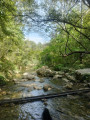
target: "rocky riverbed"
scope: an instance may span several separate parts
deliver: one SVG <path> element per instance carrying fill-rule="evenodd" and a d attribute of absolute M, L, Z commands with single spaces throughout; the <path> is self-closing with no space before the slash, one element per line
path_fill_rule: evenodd
<path fill-rule="evenodd" d="M 54 120 L 89 120 L 90 118 L 90 93 L 88 93 L 84 95 L 75 95 L 77 96 L 68 95 L 67 97 L 55 98 L 46 100 L 44 99 L 41 101 L 36 102 L 28 103 L 17 105 L 13 104 L 9 104 L 1 106 L 0 107 L 0 119 L 3 120 L 42 120 L 42 113 L 45 107 L 47 107 L 49 110 L 51 115 Z M 27 72 L 23 73 L 22 77 L 18 79 L 13 79 L 14 84 L 12 85 L 5 86 L 2 88 L 0 88 L 0 99 L 8 99 L 17 98 L 28 97 L 32 96 L 45 95 L 51 93 L 59 93 L 64 91 L 71 90 L 86 88 L 90 88 L 89 83 L 83 83 L 77 82 L 76 77 L 72 74 L 67 73 L 59 71 L 53 71 L 49 69 L 50 68 L 44 66 L 40 69 L 39 69 L 35 72 Z"/>

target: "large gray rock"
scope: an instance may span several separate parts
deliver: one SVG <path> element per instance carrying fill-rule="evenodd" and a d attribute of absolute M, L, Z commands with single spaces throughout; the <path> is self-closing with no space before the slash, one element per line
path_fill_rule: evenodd
<path fill-rule="evenodd" d="M 24 73 L 22 77 L 22 79 L 26 79 L 31 80 L 35 79 L 35 76 L 29 73 L 24 74 L 26 73 Z"/>
<path fill-rule="evenodd" d="M 37 70 L 37 74 L 41 76 L 48 77 L 53 77 L 55 74 L 56 73 L 47 67 L 48 66 L 43 66 L 43 67 Z"/>
<path fill-rule="evenodd" d="M 76 70 L 75 76 L 76 74 L 76 79 L 81 82 L 90 81 L 90 68 L 84 68 L 86 69 L 82 69 Z"/>
<path fill-rule="evenodd" d="M 75 71 L 78 72 L 82 74 L 82 75 L 87 74 L 89 74 L 90 76 L 90 68 L 87 68 L 83 69 L 79 69 Z"/>

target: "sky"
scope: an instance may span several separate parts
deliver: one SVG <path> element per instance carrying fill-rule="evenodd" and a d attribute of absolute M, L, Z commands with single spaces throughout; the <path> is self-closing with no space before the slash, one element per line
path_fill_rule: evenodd
<path fill-rule="evenodd" d="M 31 41 L 34 41 L 37 45 L 40 41 L 42 44 L 49 42 L 50 41 L 50 37 L 47 36 L 47 35 L 37 32 L 30 32 L 32 31 L 29 32 L 25 34 L 25 38 Z"/>
<path fill-rule="evenodd" d="M 38 26 L 34 27 L 29 31 L 25 31 L 25 38 L 31 41 L 34 41 L 37 45 L 40 41 L 42 44 L 46 43 L 50 41 L 50 37 L 46 34 L 48 33 L 44 33 L 46 32 L 41 28 L 40 27 L 38 31 L 37 29 L 36 31 L 37 27 Z M 45 12 L 43 11 L 44 10 L 39 7 L 38 11 L 39 15 L 44 16 L 45 14 Z M 41 0 L 36 1 L 38 0 L 35 1 L 38 3 L 38 6 L 41 2 Z M 42 0 L 42 1 L 43 1 L 44 0 Z M 27 30 L 27 27 L 26 28 Z"/>

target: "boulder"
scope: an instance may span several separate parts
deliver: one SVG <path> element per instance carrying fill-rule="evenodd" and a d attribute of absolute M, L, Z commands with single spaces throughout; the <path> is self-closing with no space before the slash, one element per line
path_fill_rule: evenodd
<path fill-rule="evenodd" d="M 18 82 L 18 79 L 13 79 L 14 84 L 15 83 Z"/>
<path fill-rule="evenodd" d="M 70 75 L 67 73 L 66 72 L 65 77 L 72 82 L 76 82 L 76 81 L 75 77 Z"/>
<path fill-rule="evenodd" d="M 34 75 L 28 75 L 27 78 L 28 80 L 32 80 L 36 78 L 35 77 Z"/>
<path fill-rule="evenodd" d="M 45 84 L 43 87 L 44 91 L 47 91 L 52 89 L 52 86 L 48 84 Z"/>
<path fill-rule="evenodd" d="M 68 82 L 70 81 L 66 78 L 62 78 L 63 81 Z"/>
<path fill-rule="evenodd" d="M 72 89 L 73 87 L 73 83 L 69 82 L 68 82 L 65 87 L 67 89 Z"/>
<path fill-rule="evenodd" d="M 55 71 L 55 75 L 64 75 L 65 73 L 61 71 Z"/>
<path fill-rule="evenodd" d="M 41 90 L 42 88 L 43 87 L 33 86 L 33 88 L 37 90 Z"/>
<path fill-rule="evenodd" d="M 28 73 L 26 72 L 22 74 L 24 75 L 22 76 L 28 75 Z"/>
<path fill-rule="evenodd" d="M 53 78 L 53 80 L 62 79 L 63 76 L 61 75 L 55 75 Z"/>
<path fill-rule="evenodd" d="M 31 80 L 35 79 L 35 76 L 31 74 L 25 74 L 27 75 L 23 75 L 22 79 L 26 79 Z"/>
<path fill-rule="evenodd" d="M 46 66 L 43 66 L 43 67 L 37 70 L 37 74 L 44 77 L 53 77 L 55 74 L 55 72 L 50 69 Z"/>
<path fill-rule="evenodd" d="M 79 82 L 83 82 L 88 81 L 90 80 L 90 68 L 86 68 L 84 69 L 80 69 L 75 71 L 75 74 L 76 78 Z"/>

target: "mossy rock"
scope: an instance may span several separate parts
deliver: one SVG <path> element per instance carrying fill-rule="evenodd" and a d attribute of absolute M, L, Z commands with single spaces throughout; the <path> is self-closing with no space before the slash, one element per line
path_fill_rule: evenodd
<path fill-rule="evenodd" d="M 4 76 L 0 75 L 0 86 L 6 85 L 6 80 Z"/>
<path fill-rule="evenodd" d="M 88 69 L 82 69 L 76 70 L 76 79 L 80 82 L 89 82 L 90 80 L 90 68 L 86 68 Z"/>

